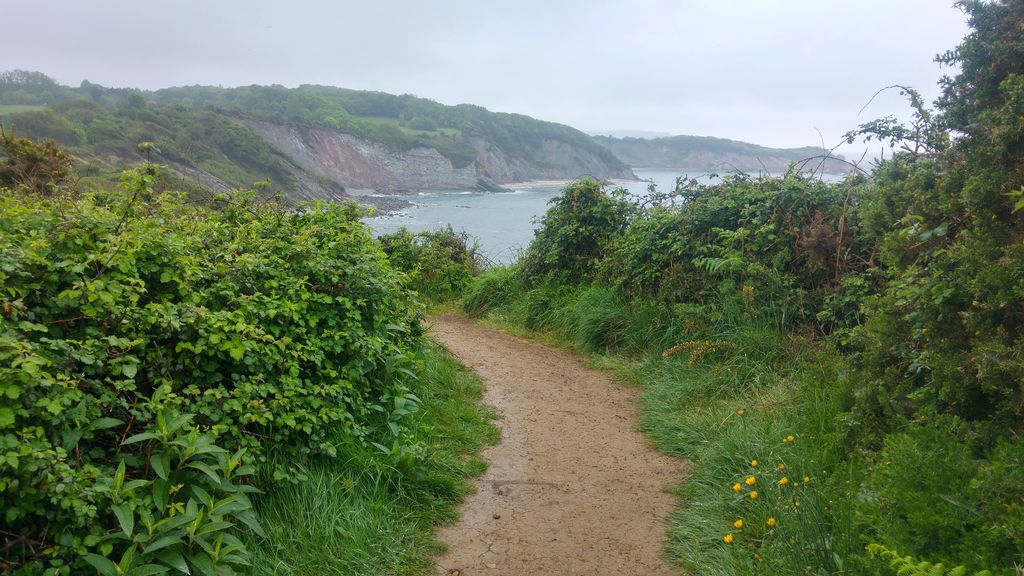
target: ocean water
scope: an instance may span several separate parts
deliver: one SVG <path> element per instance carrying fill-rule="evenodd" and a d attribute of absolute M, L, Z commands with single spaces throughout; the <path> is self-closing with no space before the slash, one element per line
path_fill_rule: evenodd
<path fill-rule="evenodd" d="M 389 233 L 404 227 L 414 232 L 444 228 L 450 224 L 455 231 L 463 231 L 477 238 L 483 255 L 493 263 L 508 263 L 514 261 L 518 255 L 532 240 L 537 221 L 547 210 L 548 201 L 560 193 L 563 186 L 519 187 L 508 193 L 479 192 L 473 191 L 426 192 L 415 195 L 399 197 L 415 204 L 397 214 L 365 219 L 377 234 Z M 673 172 L 635 170 L 640 181 L 617 184 L 635 194 L 646 195 L 649 182 L 653 181 L 660 192 L 672 190 L 679 173 Z M 686 174 L 703 181 L 710 181 L 706 175 Z"/>

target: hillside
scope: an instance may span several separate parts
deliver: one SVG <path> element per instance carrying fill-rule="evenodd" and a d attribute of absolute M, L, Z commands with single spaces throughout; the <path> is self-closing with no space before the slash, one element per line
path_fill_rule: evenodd
<path fill-rule="evenodd" d="M 818 147 L 807 147 L 787 149 L 770 148 L 739 141 L 710 137 L 681 135 L 649 139 L 649 138 L 596 136 L 595 140 L 633 168 L 641 168 L 692 171 L 712 171 L 725 172 L 738 170 L 753 173 L 763 172 L 780 173 L 785 171 L 789 164 L 824 154 L 828 152 Z M 846 162 L 829 160 L 822 167 L 827 174 L 846 174 L 852 169 Z M 817 168 L 818 160 L 809 163 L 808 168 Z"/>
<path fill-rule="evenodd" d="M 536 179 L 571 178 L 588 175 L 604 178 L 631 178 L 631 169 L 590 137 L 570 127 L 515 114 L 495 113 L 473 105 L 449 106 L 421 98 L 319 86 L 253 86 L 231 89 L 199 86 L 171 88 L 153 92 L 101 86 L 84 81 L 78 88 L 64 86 L 37 72 L 13 71 L 0 74 L 0 122 L 31 138 L 51 138 L 67 148 L 86 165 L 86 174 L 101 177 L 139 160 L 138 142 L 154 142 L 156 151 L 153 160 L 168 165 L 172 175 L 183 182 L 220 192 L 266 179 L 292 199 L 345 198 L 353 192 L 389 194 L 423 190 L 476 189 L 499 191 L 504 183 Z"/>

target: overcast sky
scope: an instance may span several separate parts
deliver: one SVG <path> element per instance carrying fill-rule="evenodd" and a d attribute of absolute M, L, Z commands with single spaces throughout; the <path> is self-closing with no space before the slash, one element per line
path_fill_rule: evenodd
<path fill-rule="evenodd" d="M 954 47 L 966 32 L 965 17 L 949 0 L 527 0 L 492 2 L 484 0 L 307 1 L 299 0 L 0 0 L 5 48 L 0 53 L 0 69 L 39 70 L 66 84 L 77 85 L 84 79 L 104 85 L 154 89 L 177 85 L 321 84 L 420 95 L 446 104 L 473 103 L 498 111 L 517 112 L 591 131 L 626 129 L 728 137 L 777 147 L 818 144 L 817 126 L 830 146 L 855 125 L 890 112 L 906 116 L 906 107 L 895 93 L 880 98 L 860 116 L 857 112 L 879 88 L 896 83 L 917 87 L 931 100 L 938 94 L 936 82 L 944 72 L 933 56 Z"/>

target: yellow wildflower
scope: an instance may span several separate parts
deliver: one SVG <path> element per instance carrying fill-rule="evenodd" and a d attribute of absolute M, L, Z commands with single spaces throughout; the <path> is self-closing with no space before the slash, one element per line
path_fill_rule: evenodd
<path fill-rule="evenodd" d="M 803 481 L 805 484 L 809 482 L 810 480 L 811 479 L 807 476 L 804 476 L 803 479 Z"/>
<path fill-rule="evenodd" d="M 770 517 L 767 521 L 767 525 L 770 527 L 774 527 L 777 525 L 777 521 L 775 517 Z"/>
<path fill-rule="evenodd" d="M 723 541 L 727 544 L 732 544 L 734 539 L 733 535 L 731 533 L 724 536 L 723 537 Z"/>
<path fill-rule="evenodd" d="M 789 481 L 788 477 L 782 477 L 784 478 L 780 479 L 778 483 L 783 486 L 787 485 L 789 482 Z"/>
<path fill-rule="evenodd" d="M 735 492 L 740 492 L 742 488 L 741 484 L 737 482 L 738 483 L 733 484 L 732 489 Z"/>
<path fill-rule="evenodd" d="M 752 486 L 756 484 L 756 478 L 753 476 L 749 476 L 745 479 L 745 483 L 749 486 Z"/>
<path fill-rule="evenodd" d="M 742 529 L 744 525 L 744 521 L 741 519 L 737 519 L 733 524 L 736 529 Z"/>
<path fill-rule="evenodd" d="M 755 459 L 751 461 L 751 466 L 753 467 L 757 467 L 759 463 L 758 460 Z"/>
<path fill-rule="evenodd" d="M 785 438 L 785 442 L 790 443 L 788 442 L 792 442 L 795 440 L 795 436 L 791 434 Z"/>
<path fill-rule="evenodd" d="M 779 465 L 778 463 L 777 469 L 782 470 L 783 470 L 787 467 L 786 466 L 784 463 L 780 463 Z"/>
<path fill-rule="evenodd" d="M 750 494 L 750 498 L 753 499 L 757 499 L 758 497 L 758 492 L 756 491 L 752 491 Z"/>
<path fill-rule="evenodd" d="M 737 415 L 741 416 L 745 414 L 745 410 L 744 408 L 740 408 L 736 411 Z"/>

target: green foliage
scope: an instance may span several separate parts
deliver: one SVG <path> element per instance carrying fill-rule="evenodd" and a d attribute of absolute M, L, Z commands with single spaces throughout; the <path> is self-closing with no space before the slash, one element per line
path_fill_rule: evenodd
<path fill-rule="evenodd" d="M 673 205 L 656 205 L 636 216 L 627 230 L 612 241 L 608 256 L 601 264 L 599 277 L 615 284 L 622 293 L 633 298 L 654 298 L 665 303 L 694 303 L 727 306 L 722 289 L 733 290 L 741 312 L 765 314 L 783 324 L 813 322 L 827 300 L 843 293 L 845 276 L 864 268 L 866 249 L 860 237 L 855 209 L 860 199 L 862 181 L 857 180 L 831 185 L 791 172 L 782 178 L 752 178 L 742 174 L 730 176 L 715 186 L 681 182 L 670 198 L 677 202 Z M 837 321 L 852 322 L 854 318 L 820 318 L 823 328 L 832 329 Z"/>
<path fill-rule="evenodd" d="M 248 540 L 254 574 L 283 576 L 315 573 L 330 576 L 433 573 L 437 544 L 432 537 L 434 524 L 452 522 L 456 516 L 455 504 L 469 491 L 464 478 L 482 472 L 485 463 L 472 453 L 497 440 L 497 429 L 489 424 L 490 411 L 479 403 L 483 389 L 478 377 L 435 347 L 424 349 L 418 378 L 409 385 L 421 402 L 421 409 L 413 415 L 410 428 L 429 453 L 413 474 L 403 474 L 376 452 L 347 444 L 338 458 L 313 460 L 302 470 L 308 480 L 280 487 L 254 500 L 267 538 L 252 535 Z"/>
<path fill-rule="evenodd" d="M 70 96 L 71 89 L 60 85 L 55 81 L 44 74 L 37 72 L 21 70 L 0 71 L 0 104 L 17 105 L 52 105 Z"/>
<path fill-rule="evenodd" d="M 524 277 L 536 283 L 549 276 L 557 276 L 567 283 L 578 280 L 603 282 L 614 287 L 623 299 L 651 299 L 664 305 L 695 304 L 738 315 L 760 314 L 784 326 L 813 324 L 828 333 L 860 322 L 860 299 L 874 282 L 857 275 L 868 267 L 870 247 L 860 232 L 858 211 L 866 182 L 855 178 L 840 184 L 829 184 L 792 172 L 781 178 L 731 176 L 715 186 L 682 181 L 674 192 L 638 204 L 604 192 L 596 181 L 585 180 L 572 184 L 554 200 L 522 262 Z"/>
<path fill-rule="evenodd" d="M 885 560 L 889 560 L 888 567 L 892 569 L 897 576 L 966 576 L 968 572 L 966 567 L 962 566 L 947 569 L 942 563 L 935 564 L 925 561 L 918 562 L 911 556 L 901 556 L 895 551 L 878 544 L 870 544 L 867 549 L 870 555 Z M 991 572 L 987 570 L 973 572 L 973 576 L 991 576 Z"/>
<path fill-rule="evenodd" d="M 603 255 L 611 238 L 619 232 L 628 224 L 633 206 L 619 196 L 614 196 L 606 193 L 601 183 L 592 177 L 568 184 L 561 195 L 549 201 L 550 207 L 540 222 L 540 226 L 524 257 L 523 269 L 528 277 L 538 279 L 551 275 L 556 275 L 569 281 L 585 278 Z"/>
<path fill-rule="evenodd" d="M 1021 435 L 1024 430 L 1024 210 L 1024 127 L 1023 8 L 1016 2 L 962 2 L 974 29 L 959 48 L 940 60 L 961 65 L 961 73 L 945 81 L 938 110 L 929 110 L 915 90 L 899 87 L 915 109 L 909 126 L 888 118 L 868 123 L 849 136 L 882 139 L 898 151 L 869 175 L 828 185 L 791 172 L 780 178 L 729 177 L 714 185 L 680 182 L 674 192 L 648 196 L 628 208 L 603 195 L 578 203 L 576 186 L 555 200 L 521 266 L 485 276 L 468 293 L 466 307 L 527 328 L 551 331 L 581 349 L 625 355 L 611 363 L 645 388 L 644 427 L 660 446 L 695 462 L 684 491 L 685 509 L 671 523 L 669 549 L 700 574 L 873 574 L 879 568 L 863 547 L 872 542 L 910 555 L 885 554 L 900 573 L 964 573 L 985 568 L 1005 575 L 1024 562 Z M 751 471 L 750 460 L 778 461 L 808 477 L 798 501 L 780 499 L 777 476 L 753 504 L 727 487 Z M 793 433 L 795 443 L 779 447 L 778 437 Z M 736 518 L 751 527 L 729 532 Z M 927 557 L 944 564 L 921 563 L 912 557 Z"/>
<path fill-rule="evenodd" d="M 413 233 L 403 227 L 394 233 L 381 236 L 379 240 L 392 265 L 409 276 L 409 286 L 422 295 L 437 301 L 451 300 L 462 294 L 474 276 L 479 274 L 482 264 L 476 241 L 463 232 L 458 234 L 449 226 L 445 229 Z"/>
<path fill-rule="evenodd" d="M 409 120 L 407 124 L 409 128 L 430 132 L 438 131 L 438 125 L 434 120 L 421 116 L 416 116 Z"/>
<path fill-rule="evenodd" d="M 1024 477 L 1019 464 L 1024 453 L 1020 440 L 1004 441 L 981 461 L 972 455 L 972 443 L 976 442 L 976 435 L 965 422 L 947 416 L 932 422 L 914 423 L 902 432 L 888 436 L 861 488 L 860 497 L 867 503 L 859 509 L 860 520 L 876 541 L 897 550 L 914 550 L 917 555 L 953 564 L 963 564 L 975 571 L 984 567 L 1005 567 L 1007 558 L 1017 561 L 1024 555 L 1021 536 L 1024 516 L 1021 512 L 1023 490 L 1020 484 Z"/>
<path fill-rule="evenodd" d="M 867 303 L 869 321 L 857 335 L 858 346 L 863 352 L 863 417 L 874 429 L 884 431 L 907 420 L 949 413 L 965 420 L 981 438 L 976 448 L 982 453 L 1003 437 L 1020 433 L 1024 424 L 1024 404 L 1021 399 L 1024 292 L 1020 271 L 1024 268 L 1024 215 L 1016 211 L 1015 194 L 1024 184 L 1024 150 L 1020 145 L 1022 130 L 1019 119 L 1024 108 L 1024 72 L 1019 65 L 1021 7 L 1012 2 L 962 2 L 974 28 L 958 49 L 939 58 L 943 62 L 960 65 L 961 73 L 943 81 L 944 93 L 935 123 L 960 136 L 951 146 L 939 147 L 933 158 L 922 158 L 907 151 L 882 167 L 873 192 L 880 198 L 893 198 L 873 214 L 875 221 L 892 223 L 879 242 L 887 286 Z"/>
<path fill-rule="evenodd" d="M 4 118 L 12 125 L 12 131 L 17 131 L 30 136 L 36 140 L 53 140 L 65 146 L 81 144 L 85 139 L 84 131 L 71 120 L 50 109 L 41 109 L 37 110 L 12 110 L 10 118 Z"/>
<path fill-rule="evenodd" d="M 293 90 L 280 86 L 255 86 L 227 89 L 208 87 L 184 87 L 161 90 L 150 95 L 155 102 L 208 106 L 271 121 L 324 127 L 364 137 L 397 150 L 405 150 L 420 146 L 435 147 L 462 167 L 457 157 L 448 156 L 447 150 L 457 148 L 471 152 L 470 139 L 479 136 L 514 155 L 523 155 L 539 149 L 545 141 L 564 142 L 594 155 L 610 166 L 625 167 L 617 158 L 584 133 L 564 125 L 540 121 L 518 114 L 494 113 L 477 106 L 468 105 L 446 106 L 430 100 L 416 97 L 311 85 L 303 85 Z M 414 132 L 400 130 L 396 122 L 404 120 Z"/>
<path fill-rule="evenodd" d="M 103 574 L 148 574 L 163 571 L 229 574 L 248 563 L 238 533 L 258 530 L 243 480 L 250 474 L 261 487 L 300 481 L 302 460 L 313 457 L 332 458 L 347 444 L 373 451 L 398 470 L 412 471 L 427 453 L 407 424 L 421 402 L 405 385 L 415 374 L 419 329 L 411 315 L 401 277 L 358 219 L 362 212 L 350 205 L 315 205 L 301 211 L 255 201 L 253 192 L 216 198 L 217 210 L 193 204 L 182 195 L 156 191 L 157 170 L 148 165 L 125 173 L 120 190 L 50 198 L 8 190 L 0 194 L 0 378 L 0 491 L 6 516 L 2 568 L 27 573 L 81 573 L 87 563 Z"/>

